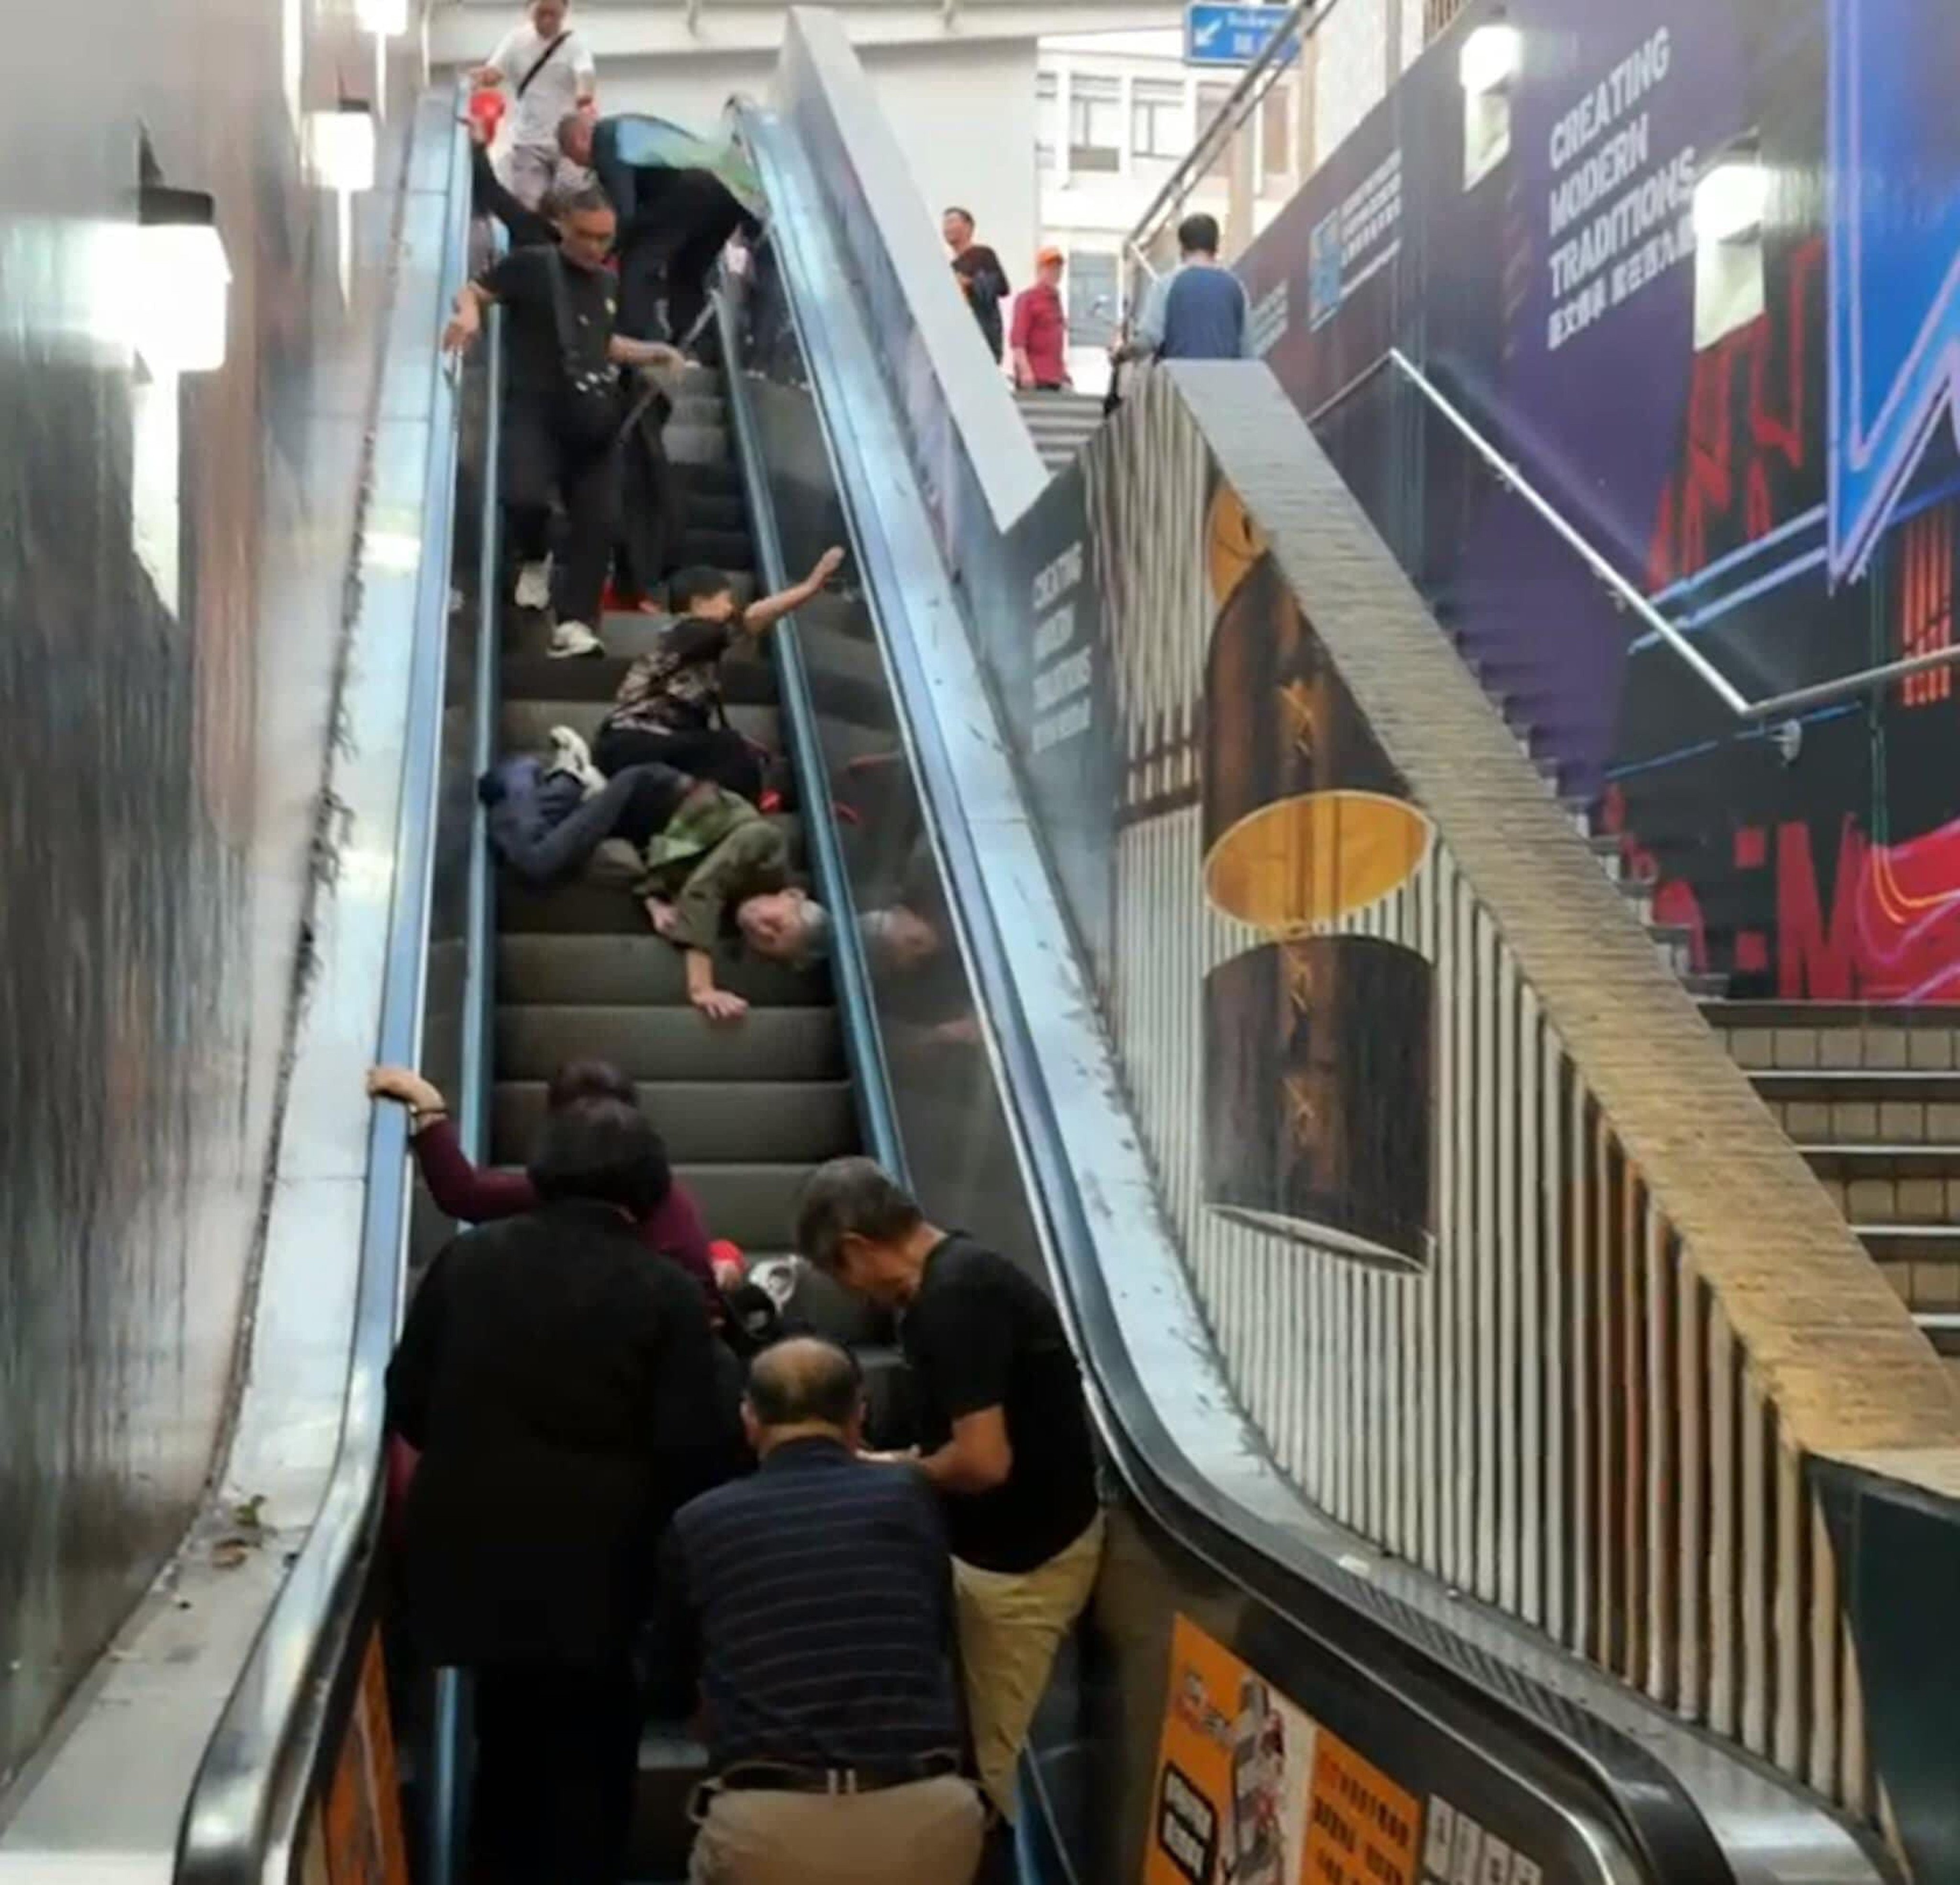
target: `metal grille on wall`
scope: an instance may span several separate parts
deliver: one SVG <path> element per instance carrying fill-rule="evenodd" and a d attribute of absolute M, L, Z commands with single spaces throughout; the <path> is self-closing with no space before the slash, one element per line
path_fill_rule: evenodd
<path fill-rule="evenodd" d="M 1464 9 L 1468 0 L 1424 0 L 1424 43 L 1440 36 Z"/>
<path fill-rule="evenodd" d="M 1178 399 L 1145 393 L 1125 450 L 1092 450 L 1085 497 L 1102 564 L 1105 630 L 1122 769 L 1109 961 L 1099 966 L 1114 1041 L 1163 1203 L 1236 1394 L 1284 1470 L 1322 1510 L 1862 1814 L 1873 1803 L 1857 1680 L 1822 1517 L 1723 1314 L 1597 1105 L 1484 906 L 1427 824 L 1398 882 L 1335 914 L 1249 923 L 1223 905 L 1248 894 L 1220 863 L 1275 810 L 1325 799 L 1393 806 L 1395 786 L 1330 674 L 1315 669 L 1304 618 L 1259 618 L 1245 640 L 1262 662 L 1293 641 L 1308 664 L 1234 695 L 1221 687 L 1219 648 L 1246 594 L 1272 567 Z M 1429 992 L 1418 1024 L 1359 997 L 1351 962 L 1332 975 L 1316 949 L 1405 962 Z M 1311 789 L 1230 817 L 1216 804 L 1253 752 L 1278 755 Z M 1414 1070 L 1382 1132 L 1356 1146 L 1354 1060 L 1388 1081 Z M 1291 868 L 1301 885 L 1333 885 L 1341 871 L 1297 818 Z M 1281 958 L 1271 992 L 1235 1006 L 1220 993 L 1260 956 Z M 1425 1121 L 1429 1152 L 1410 1151 L 1404 1111 Z M 1258 723 L 1264 691 L 1284 714 L 1276 739 Z M 1414 1034 L 1412 1060 L 1381 1050 L 1397 1032 Z M 1427 1200 L 1424 1225 L 1411 1229 L 1410 1197 Z"/>

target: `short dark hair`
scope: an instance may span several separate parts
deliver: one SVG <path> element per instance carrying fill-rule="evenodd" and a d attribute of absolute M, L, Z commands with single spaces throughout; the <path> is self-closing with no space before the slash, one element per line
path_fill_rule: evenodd
<path fill-rule="evenodd" d="M 732 589 L 732 580 L 726 571 L 709 565 L 685 566 L 668 578 L 668 596 L 670 609 L 676 614 L 685 614 L 698 602 L 712 598 Z"/>
<path fill-rule="evenodd" d="M 963 206 L 956 205 L 948 206 L 943 212 L 943 217 L 956 215 L 963 218 L 970 225 L 975 224 L 975 220 L 972 211 Z"/>
<path fill-rule="evenodd" d="M 528 1173 L 541 1203 L 584 1200 L 616 1206 L 638 1219 L 648 1216 L 667 1199 L 672 1183 L 667 1149 L 659 1133 L 637 1106 L 613 1098 L 579 1098 L 546 1114 Z"/>
<path fill-rule="evenodd" d="M 563 1063 L 552 1076 L 546 1089 L 546 1109 L 555 1110 L 583 1098 L 610 1098 L 637 1105 L 638 1094 L 635 1082 L 614 1063 L 597 1058 L 580 1058 Z"/>
<path fill-rule="evenodd" d="M 807 1183 L 798 1208 L 796 1244 L 800 1252 L 819 1270 L 831 1273 L 837 1267 L 843 1237 L 852 1232 L 874 1241 L 895 1241 L 924 1221 L 918 1202 L 874 1161 L 861 1155 L 833 1159 L 817 1168 Z"/>
<path fill-rule="evenodd" d="M 1177 237 L 1181 253 L 1216 255 L 1220 247 L 1220 237 L 1217 219 L 1206 212 L 1198 212 L 1185 218 L 1178 226 Z"/>
<path fill-rule="evenodd" d="M 751 1362 L 746 1397 L 757 1420 L 765 1429 L 818 1422 L 845 1427 L 858 1413 L 864 1399 L 862 1371 L 848 1349 L 819 1337 L 791 1337 L 764 1349 Z"/>
<path fill-rule="evenodd" d="M 615 205 L 603 189 L 596 183 L 580 186 L 560 193 L 556 199 L 555 216 L 562 220 L 576 214 L 615 213 Z"/>

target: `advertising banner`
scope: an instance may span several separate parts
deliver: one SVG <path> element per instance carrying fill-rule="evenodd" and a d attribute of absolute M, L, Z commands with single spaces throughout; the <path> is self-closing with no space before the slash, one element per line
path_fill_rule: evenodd
<path fill-rule="evenodd" d="M 1479 1 L 1429 48 L 1241 260 L 1264 354 L 1449 632 L 1556 765 L 1563 790 L 1592 800 L 1633 868 L 1657 879 L 1656 916 L 1688 930 L 1695 961 L 1745 994 L 1892 1001 L 1960 999 L 1960 784 L 1946 762 L 1960 718 L 1950 668 L 1803 704 L 1766 725 L 1732 711 L 1563 542 L 1386 356 L 1398 348 L 1502 457 L 1750 701 L 1843 681 L 1878 664 L 1951 647 L 1960 487 L 1955 392 L 1960 379 L 1960 126 L 1945 97 L 1960 58 L 1960 9 L 1892 0 Z"/>
<path fill-rule="evenodd" d="M 1144 1885 L 1421 1885 L 1421 1810 L 1415 1798 L 1274 1688 L 1267 1680 L 1189 1619 L 1176 1618 L 1154 1794 L 1153 1836 L 1147 1848 Z"/>

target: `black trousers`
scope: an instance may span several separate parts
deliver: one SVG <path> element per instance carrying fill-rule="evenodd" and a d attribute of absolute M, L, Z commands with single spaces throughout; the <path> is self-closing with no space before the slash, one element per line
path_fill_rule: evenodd
<path fill-rule="evenodd" d="M 618 526 L 621 502 L 620 450 L 616 441 L 594 448 L 565 440 L 556 431 L 552 398 L 513 387 L 502 415 L 501 488 L 512 548 L 522 561 L 539 561 L 551 552 L 552 505 L 555 498 L 563 505 L 566 519 L 565 541 L 555 571 L 553 602 L 558 619 L 599 627 L 601 601 Z"/>
<path fill-rule="evenodd" d="M 635 767 L 657 764 L 714 782 L 754 803 L 759 803 L 763 787 L 765 755 L 733 729 L 720 727 L 664 732 L 624 727 L 602 729 L 593 745 L 594 764 L 610 777 Z"/>
<path fill-rule="evenodd" d="M 625 1867 L 638 1765 L 641 1706 L 630 1667 L 623 1658 L 616 1668 L 492 1664 L 474 1668 L 476 1764 L 473 1794 L 471 1874 L 479 1885 L 619 1885 Z"/>

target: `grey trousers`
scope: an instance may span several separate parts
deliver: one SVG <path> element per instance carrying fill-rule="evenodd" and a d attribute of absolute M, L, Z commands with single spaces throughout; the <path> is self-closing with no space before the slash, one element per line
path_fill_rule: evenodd
<path fill-rule="evenodd" d="M 715 1794 L 698 1831 L 689 1874 L 690 1885 L 971 1885 L 981 1855 L 985 1817 L 979 1793 L 969 1782 L 947 1775 L 870 1793 L 842 1796 L 749 1790 Z"/>

